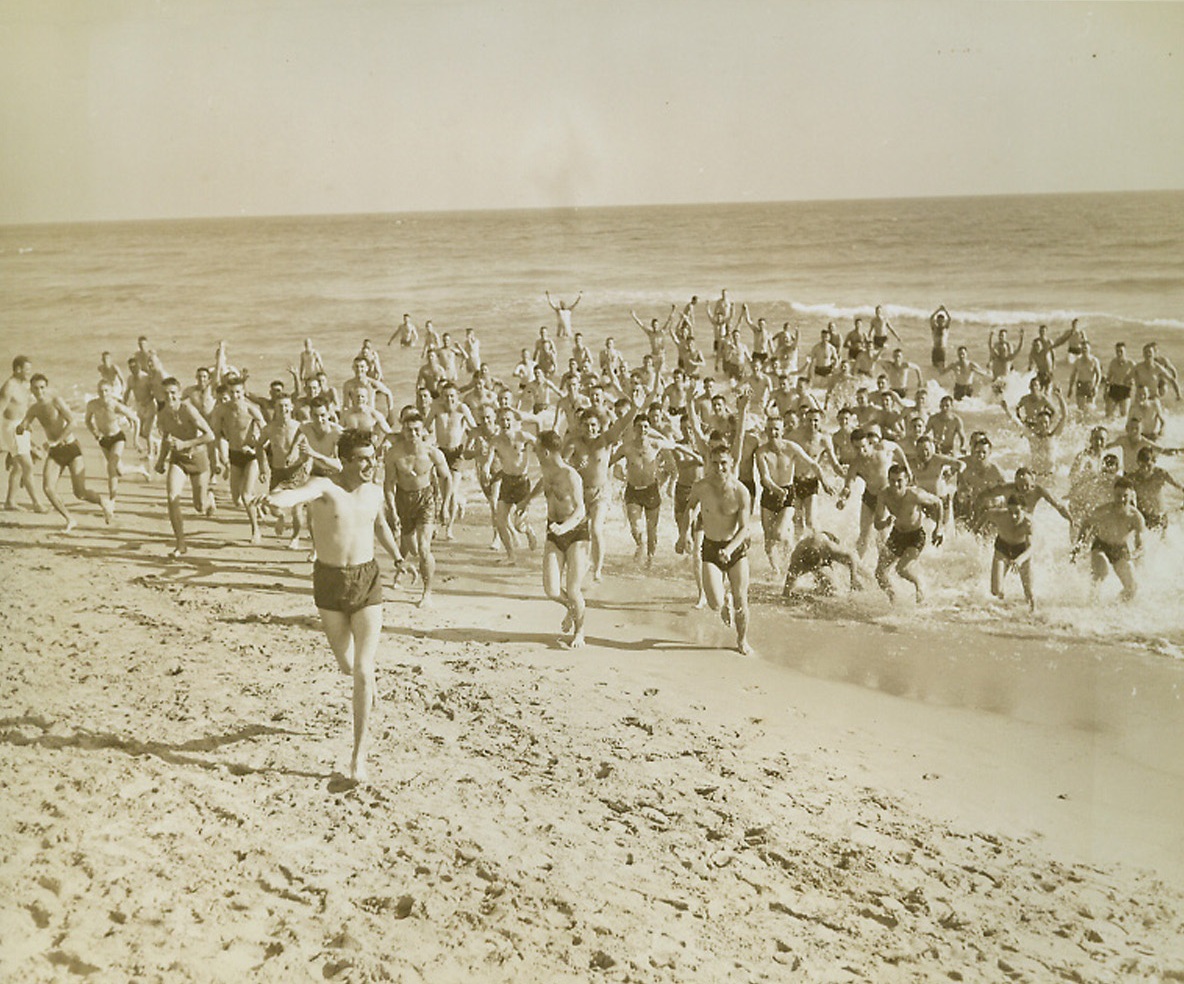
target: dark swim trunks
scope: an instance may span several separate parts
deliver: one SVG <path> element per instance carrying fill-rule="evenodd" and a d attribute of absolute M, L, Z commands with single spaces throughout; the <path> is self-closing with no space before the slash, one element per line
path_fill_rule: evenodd
<path fill-rule="evenodd" d="M 878 506 L 878 493 L 868 491 L 866 487 L 862 494 L 861 499 L 862 504 L 869 509 L 875 512 Z"/>
<path fill-rule="evenodd" d="M 994 544 L 994 549 L 996 553 L 1010 561 L 1015 561 L 1027 551 L 1031 546 L 1030 540 L 1019 543 L 1014 543 L 997 537 Z"/>
<path fill-rule="evenodd" d="M 434 486 L 429 484 L 420 489 L 411 490 L 395 487 L 395 506 L 401 529 L 405 533 L 433 523 L 435 519 L 437 508 L 436 494 Z"/>
<path fill-rule="evenodd" d="M 81 456 L 82 450 L 77 440 L 73 440 L 68 443 L 48 446 L 48 455 L 54 462 L 63 468 L 67 468 L 73 460 Z"/>
<path fill-rule="evenodd" d="M 741 559 L 748 554 L 748 541 L 743 541 L 731 555 L 731 559 L 725 562 L 721 556 L 722 549 L 727 545 L 728 541 L 714 540 L 705 537 L 702 542 L 701 549 L 701 559 L 705 562 L 712 564 L 725 574 Z"/>
<path fill-rule="evenodd" d="M 794 493 L 793 487 L 762 486 L 761 506 L 773 513 L 780 513 L 792 506 Z"/>
<path fill-rule="evenodd" d="M 676 483 L 674 488 L 673 499 L 673 507 L 676 515 L 687 512 L 690 507 L 692 484 Z"/>
<path fill-rule="evenodd" d="M 739 483 L 749 492 L 751 500 L 755 501 L 756 497 L 756 485 L 754 477 L 744 477 L 742 476 L 738 478 Z"/>
<path fill-rule="evenodd" d="M 499 501 L 515 505 L 524 501 L 530 493 L 531 487 L 530 478 L 526 475 L 506 475 L 502 476 L 499 492 Z"/>
<path fill-rule="evenodd" d="M 459 468 L 459 464 L 463 457 L 464 448 L 459 446 L 452 448 L 440 448 L 443 455 L 451 471 L 456 472 Z"/>
<path fill-rule="evenodd" d="M 205 445 L 186 450 L 174 449 L 170 452 L 169 463 L 177 467 L 187 475 L 197 475 L 210 470 L 210 464 L 208 454 Z"/>
<path fill-rule="evenodd" d="M 814 366 L 814 374 L 819 377 L 828 377 L 833 374 L 834 367 L 830 365 Z"/>
<path fill-rule="evenodd" d="M 99 446 L 104 450 L 110 450 L 120 443 L 126 443 L 126 437 L 123 431 L 121 430 L 114 434 L 102 436 L 98 439 Z"/>
<path fill-rule="evenodd" d="M 810 496 L 818 494 L 820 487 L 820 481 L 818 476 L 814 475 L 799 478 L 795 478 L 793 489 L 794 497 L 798 499 L 804 499 Z"/>
<path fill-rule="evenodd" d="M 382 595 L 380 573 L 377 561 L 371 560 L 362 564 L 339 567 L 314 562 L 313 577 L 314 602 L 317 608 L 351 614 L 364 608 L 382 604 Z"/>
<path fill-rule="evenodd" d="M 1110 384 L 1107 388 L 1107 395 L 1110 400 L 1117 403 L 1127 400 L 1131 397 L 1131 385 Z"/>
<path fill-rule="evenodd" d="M 588 520 L 586 517 L 574 528 L 563 534 L 555 534 L 549 528 L 546 537 L 547 541 L 555 545 L 561 553 L 566 553 L 575 542 L 590 541 L 590 529 Z"/>
<path fill-rule="evenodd" d="M 1099 538 L 1095 538 L 1091 547 L 1091 553 L 1101 553 L 1109 560 L 1112 565 L 1130 559 L 1130 549 L 1125 543 L 1119 544 L 1113 544 L 1107 543 Z"/>
<path fill-rule="evenodd" d="M 233 467 L 240 468 L 244 468 L 248 466 L 253 462 L 257 460 L 257 453 L 254 448 L 246 447 L 238 449 L 228 449 L 227 455 L 229 464 Z"/>
<path fill-rule="evenodd" d="M 626 484 L 624 498 L 625 503 L 638 505 L 647 510 L 657 509 L 661 506 L 660 486 L 656 483 L 646 487 L 637 487 Z"/>
<path fill-rule="evenodd" d="M 946 367 L 947 351 L 945 346 L 933 346 L 931 353 L 931 359 L 932 365 L 936 368 L 943 369 Z"/>
<path fill-rule="evenodd" d="M 1095 384 L 1083 381 L 1076 382 L 1075 392 L 1078 397 L 1092 400 L 1096 396 L 1097 388 Z"/>
<path fill-rule="evenodd" d="M 953 392 L 953 396 L 956 401 L 960 401 L 973 396 L 973 388 L 971 385 L 955 384 Z"/>
<path fill-rule="evenodd" d="M 924 528 L 920 528 L 910 531 L 904 531 L 894 528 L 889 534 L 884 548 L 897 557 L 902 556 L 908 549 L 914 549 L 920 552 L 925 547 L 926 537 Z"/>

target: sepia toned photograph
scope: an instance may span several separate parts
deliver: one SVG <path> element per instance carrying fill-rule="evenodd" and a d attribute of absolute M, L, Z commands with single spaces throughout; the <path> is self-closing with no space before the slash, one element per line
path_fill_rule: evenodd
<path fill-rule="evenodd" d="M 0 981 L 727 984 L 734 982 L 1184 982 L 1184 3 L 769 0 L 0 0 Z"/>

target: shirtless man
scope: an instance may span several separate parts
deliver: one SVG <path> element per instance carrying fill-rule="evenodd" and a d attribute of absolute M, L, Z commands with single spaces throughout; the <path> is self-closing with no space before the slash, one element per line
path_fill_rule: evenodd
<path fill-rule="evenodd" d="M 273 414 L 262 434 L 262 449 L 267 458 L 270 471 L 269 492 L 302 487 L 311 475 L 311 455 L 300 423 L 295 419 L 293 401 L 289 395 L 283 394 L 277 398 L 273 406 Z M 291 511 L 292 535 L 288 543 L 288 549 L 299 549 L 300 543 L 302 508 L 296 507 Z M 285 514 L 277 510 L 277 534 L 284 535 Z"/>
<path fill-rule="evenodd" d="M 808 530 L 795 545 L 787 564 L 787 572 L 782 596 L 789 599 L 794 595 L 798 579 L 808 574 L 814 574 L 816 590 L 823 594 L 832 594 L 836 586 L 827 573 L 835 564 L 848 568 L 851 591 L 861 590 L 863 586 L 859 576 L 859 565 L 855 555 L 843 549 L 837 537 L 826 531 Z"/>
<path fill-rule="evenodd" d="M 869 324 L 869 337 L 873 353 L 877 358 L 887 346 L 890 334 L 899 343 L 903 340 L 886 318 L 881 305 L 875 305 L 874 312 Z"/>
<path fill-rule="evenodd" d="M 382 394 L 387 399 L 388 411 L 394 409 L 394 398 L 389 388 L 380 380 L 369 375 L 370 362 L 363 355 L 357 355 L 352 362 L 353 376 L 343 383 L 341 392 L 344 404 L 348 407 L 357 405 L 353 402 L 357 393 L 364 390 L 369 394 L 371 406 L 377 406 L 377 394 Z M 350 426 L 346 425 L 346 429 L 362 429 Z"/>
<path fill-rule="evenodd" d="M 188 478 L 195 510 L 206 515 L 212 515 L 214 510 L 213 496 L 209 488 L 211 467 L 208 446 L 215 441 L 214 433 L 200 412 L 190 403 L 183 401 L 181 385 L 173 376 L 163 380 L 165 401 L 157 416 L 157 424 L 162 434 L 161 445 L 156 467 L 157 472 L 167 472 L 166 489 L 168 513 L 175 540 L 175 546 L 168 556 L 175 558 L 182 556 L 187 552 L 181 504 L 184 486 Z"/>
<path fill-rule="evenodd" d="M 1106 384 L 1104 402 L 1107 417 L 1126 416 L 1132 392 L 1133 380 L 1136 363 L 1126 356 L 1126 343 L 1118 341 L 1115 345 L 1115 355 L 1106 370 L 1105 380 Z"/>
<path fill-rule="evenodd" d="M 27 432 L 17 433 L 17 427 L 24 418 L 33 401 L 29 380 L 32 374 L 31 361 L 27 356 L 15 356 L 12 365 L 12 374 L 0 387 L 0 453 L 5 453 L 8 484 L 4 508 L 9 511 L 15 510 L 15 494 L 18 484 L 26 490 L 37 513 L 45 512 L 45 507 L 38 499 L 32 478 L 34 468 L 31 437 Z"/>
<path fill-rule="evenodd" d="M 969 359 L 967 346 L 959 346 L 957 350 L 957 357 L 955 362 L 941 370 L 940 375 L 953 374 L 954 378 L 953 399 L 959 401 L 974 396 L 974 379 L 976 375 L 986 379 L 992 379 L 991 375 L 983 367 Z"/>
<path fill-rule="evenodd" d="M 699 509 L 703 525 L 703 540 L 701 550 L 702 577 L 708 606 L 719 613 L 725 624 L 734 622 L 737 636 L 736 650 L 744 655 L 752 655 L 752 650 L 747 641 L 748 621 L 748 519 L 752 508 L 749 494 L 735 476 L 735 464 L 731 450 L 717 443 L 709 452 L 705 476 L 691 488 L 690 509 Z"/>
<path fill-rule="evenodd" d="M 639 318 L 634 310 L 630 309 L 630 316 L 645 335 L 649 341 L 651 353 L 656 357 L 664 354 L 666 337 L 670 334 L 676 311 L 676 306 L 672 304 L 670 312 L 665 322 L 660 325 L 657 318 L 652 318 L 648 326 Z"/>
<path fill-rule="evenodd" d="M 1112 568 L 1122 585 L 1121 598 L 1125 601 L 1132 601 L 1138 591 L 1131 560 L 1141 554 L 1143 534 L 1146 530 L 1145 522 L 1137 507 L 1137 494 L 1130 479 L 1124 476 L 1115 480 L 1113 500 L 1097 508 L 1087 517 L 1080 532 L 1079 547 L 1091 538 L 1090 558 L 1094 596 Z M 1134 550 L 1130 549 L 1133 537 Z"/>
<path fill-rule="evenodd" d="M 535 342 L 531 357 L 536 368 L 542 371 L 543 375 L 547 377 L 553 376 L 558 367 L 558 353 L 555 343 L 550 337 L 546 326 L 540 326 L 538 337 Z"/>
<path fill-rule="evenodd" d="M 1135 386 L 1142 385 L 1161 396 L 1169 387 L 1173 389 L 1177 400 L 1182 397 L 1174 372 L 1158 357 L 1155 343 L 1146 343 L 1142 350 L 1142 360 L 1136 364 L 1132 374 L 1132 381 Z"/>
<path fill-rule="evenodd" d="M 321 355 L 313 346 L 311 338 L 306 338 L 299 356 L 298 371 L 297 375 L 302 388 L 306 386 L 309 381 L 316 378 L 317 374 L 325 371 Z"/>
<path fill-rule="evenodd" d="M 886 362 L 881 359 L 878 363 L 878 368 L 887 378 L 888 387 L 904 400 L 908 394 L 910 374 L 915 373 L 915 389 L 924 386 L 924 379 L 922 371 L 918 364 L 906 361 L 902 349 L 896 347 L 892 354 L 892 358 Z"/>
<path fill-rule="evenodd" d="M 443 527 L 442 534 L 443 540 L 451 540 L 453 536 L 452 528 L 455 521 L 462 514 L 459 496 L 460 468 L 469 437 L 476 427 L 476 423 L 468 406 L 461 402 L 459 391 L 455 385 L 447 382 L 441 390 L 440 401 L 433 406 L 425 423 L 425 429 L 434 432 L 436 445 L 443 455 L 450 471 L 451 479 L 448 494 L 443 498 L 442 507 Z"/>
<path fill-rule="evenodd" d="M 341 471 L 341 463 L 337 456 L 337 445 L 344 430 L 334 421 L 328 399 L 323 394 L 313 398 L 309 403 L 310 418 L 300 426 L 308 444 L 308 450 L 311 460 L 311 475 L 315 477 L 332 477 Z"/>
<path fill-rule="evenodd" d="M 442 450 L 428 443 L 425 422 L 417 412 L 404 413 L 402 431 L 392 439 L 385 457 L 385 473 L 384 490 L 388 504 L 398 518 L 401 550 L 404 554 L 417 553 L 422 592 L 418 607 L 431 607 L 436 562 L 431 548 L 439 501 L 449 501 L 452 494 L 452 472 Z"/>
<path fill-rule="evenodd" d="M 1092 353 L 1090 342 L 1084 341 L 1080 354 L 1074 362 L 1069 377 L 1068 388 L 1074 399 L 1079 413 L 1084 415 L 1094 410 L 1097 396 L 1104 376 L 1100 361 Z"/>
<path fill-rule="evenodd" d="M 1031 557 L 1032 516 L 1024 508 L 1018 496 L 1013 494 L 1007 497 L 1005 506 L 988 509 L 983 514 L 984 521 L 995 526 L 998 532 L 994 544 L 991 571 L 990 588 L 992 595 L 1000 600 L 1004 599 L 1004 577 L 1009 570 L 1016 569 L 1019 574 L 1025 598 L 1031 611 L 1036 610 L 1032 586 Z"/>
<path fill-rule="evenodd" d="M 963 420 L 953 410 L 953 397 L 943 396 L 940 401 L 938 412 L 930 416 L 926 424 L 925 431 L 934 437 L 937 452 L 946 455 L 960 454 L 964 451 L 966 442 Z"/>
<path fill-rule="evenodd" d="M 1023 347 L 1024 332 L 1021 328 L 1019 340 L 1014 343 L 1008 341 L 1007 329 L 990 330 L 988 340 L 988 354 L 991 373 L 997 387 L 1001 387 L 1005 377 L 1013 371 L 1014 361 Z"/>
<path fill-rule="evenodd" d="M 634 561 L 639 564 L 644 559 L 647 569 L 651 566 L 657 549 L 659 516 L 661 503 L 660 478 L 661 454 L 674 448 L 674 442 L 655 432 L 647 415 L 635 415 L 631 432 L 626 435 L 614 459 L 623 458 L 626 466 L 624 503 L 631 533 L 636 546 Z M 642 527 L 643 517 L 645 526 L 644 541 Z"/>
<path fill-rule="evenodd" d="M 942 505 L 937 497 L 910 484 L 910 476 L 906 466 L 895 464 L 888 471 L 888 485 L 878 494 L 875 525 L 878 530 L 893 527 L 881 549 L 875 573 L 876 580 L 891 600 L 895 600 L 895 594 L 888 576 L 889 570 L 894 568 L 899 576 L 913 584 L 918 604 L 924 600 L 924 588 L 921 576 L 912 568 L 925 546 L 926 533 L 922 520 L 928 514 L 937 525 L 941 523 Z"/>
<path fill-rule="evenodd" d="M 1064 399 L 1059 390 L 1055 391 L 1056 410 L 1046 405 L 1040 405 L 1031 416 L 1023 416 L 1017 406 L 1014 414 L 1003 400 L 1001 405 L 1010 418 L 1025 431 L 1030 450 L 1030 465 L 1033 471 L 1042 476 L 1052 476 L 1056 462 L 1056 439 L 1063 430 L 1067 419 L 1067 413 Z"/>
<path fill-rule="evenodd" d="M 562 453 L 562 439 L 553 431 L 544 431 L 534 445 L 541 469 L 541 478 L 530 494 L 532 498 L 541 489 L 545 494 L 547 505 L 547 528 L 543 557 L 543 585 L 546 596 L 562 605 L 565 610 L 561 633 L 571 633 L 570 639 L 561 637 L 558 643 L 566 648 L 582 648 L 585 644 L 584 628 L 586 608 L 582 592 L 582 582 L 587 568 L 590 531 L 584 505 L 584 492 L 579 473 L 564 460 Z"/>
<path fill-rule="evenodd" d="M 983 522 L 981 495 L 985 490 L 1007 484 L 1002 472 L 990 458 L 993 444 L 987 436 L 983 435 L 971 440 L 971 453 L 963 459 L 965 467 L 959 474 L 954 499 L 956 517 L 972 532 L 978 534 L 982 532 Z"/>
<path fill-rule="evenodd" d="M 111 384 L 113 393 L 122 395 L 125 384 L 123 376 L 118 366 L 113 363 L 110 351 L 101 352 L 101 358 L 97 368 L 99 382 L 105 381 Z"/>
<path fill-rule="evenodd" d="M 940 370 L 945 368 L 947 357 L 947 347 L 952 320 L 949 312 L 943 304 L 930 315 L 929 324 L 931 329 L 932 341 L 931 360 L 933 367 Z"/>
<path fill-rule="evenodd" d="M 536 538 L 529 526 L 523 524 L 532 486 L 528 474 L 528 451 L 537 438 L 522 429 L 519 417 L 511 407 L 501 407 L 497 415 L 498 431 L 490 440 L 490 449 L 495 461 L 500 481 L 495 516 L 495 526 L 508 560 L 512 563 L 516 560 L 515 547 L 516 533 L 524 533 L 533 551 L 536 545 Z"/>
<path fill-rule="evenodd" d="M 217 441 L 218 455 L 222 454 L 222 441 L 226 444 L 225 451 L 231 499 L 232 503 L 243 507 L 249 520 L 251 533 L 250 542 L 256 544 L 262 543 L 258 515 L 255 510 L 255 490 L 259 472 L 259 449 L 266 422 L 258 405 L 246 397 L 246 383 L 239 376 L 229 376 L 226 381 L 228 400 L 215 408 L 211 421 L 211 428 Z"/>
<path fill-rule="evenodd" d="M 844 476 L 845 469 L 836 453 L 831 436 L 823 431 L 823 412 L 816 407 L 810 407 L 804 414 L 800 425 L 787 433 L 788 438 L 795 443 L 811 458 L 819 463 L 828 462 L 838 476 Z M 817 508 L 819 489 L 829 490 L 820 475 L 808 474 L 795 474 L 793 494 L 794 504 L 794 526 L 798 533 L 817 528 Z"/>
<path fill-rule="evenodd" d="M 556 314 L 556 322 L 557 338 L 570 338 L 572 334 L 571 313 L 578 304 L 582 297 L 582 291 L 578 292 L 576 299 L 569 305 L 561 299 L 557 303 L 553 301 L 550 294 L 546 291 L 546 297 L 548 304 Z"/>
<path fill-rule="evenodd" d="M 112 521 L 114 511 L 113 502 L 108 496 L 92 492 L 86 488 L 86 476 L 81 447 L 72 432 L 74 417 L 64 401 L 50 392 L 47 378 L 38 372 L 30 377 L 29 384 L 32 401 L 23 417 L 15 428 L 15 435 L 19 436 L 27 431 L 34 421 L 40 424 L 49 443 L 43 471 L 43 490 L 50 503 L 66 522 L 64 533 L 75 529 L 76 522 L 57 495 L 55 487 L 64 469 L 69 470 L 73 492 L 76 498 L 99 505 L 108 524 Z"/>
<path fill-rule="evenodd" d="M 604 547 L 605 523 L 610 500 L 609 469 L 613 450 L 637 415 L 637 407 L 631 404 L 631 410 L 606 426 L 603 417 L 593 409 L 582 411 L 579 416 L 579 427 L 569 438 L 564 455 L 581 477 L 585 508 L 590 527 L 591 564 L 594 582 L 601 579 L 605 554 Z"/>
<path fill-rule="evenodd" d="M 913 469 L 914 479 L 919 488 L 937 497 L 942 502 L 942 513 L 934 532 L 934 545 L 940 545 L 953 520 L 953 499 L 956 479 L 966 466 L 964 462 L 956 457 L 937 453 L 934 439 L 931 434 L 923 434 L 916 441 L 916 459 L 909 463 Z"/>
<path fill-rule="evenodd" d="M 843 509 L 850 494 L 852 486 L 856 478 L 862 479 L 864 486 L 861 503 L 860 522 L 860 531 L 857 543 L 857 550 L 861 558 L 866 554 L 870 541 L 877 514 L 879 494 L 888 486 L 890 469 L 895 466 L 902 467 L 907 478 L 909 474 L 907 462 L 901 448 L 894 443 L 883 444 L 869 431 L 858 429 L 851 434 L 851 444 L 857 456 L 847 470 L 845 483 L 837 498 L 836 508 Z"/>
<path fill-rule="evenodd" d="M 1046 325 L 1041 324 L 1038 328 L 1037 335 L 1032 341 L 1029 352 L 1028 371 L 1035 372 L 1036 376 L 1047 390 L 1053 384 L 1056 362 L 1055 346 L 1048 337 Z"/>
<path fill-rule="evenodd" d="M 365 387 L 355 387 L 351 392 L 345 408 L 340 415 L 340 423 L 344 430 L 363 430 L 371 434 L 374 443 L 377 448 L 391 432 L 391 427 L 386 418 L 373 406 L 373 392 Z"/>
<path fill-rule="evenodd" d="M 1138 510 L 1143 517 L 1148 530 L 1166 531 L 1168 526 L 1168 512 L 1164 503 L 1164 490 L 1168 485 L 1183 493 L 1184 487 L 1166 470 L 1156 464 L 1158 452 L 1154 447 L 1143 447 L 1138 453 L 1138 465 L 1128 476 L 1136 492 Z"/>
<path fill-rule="evenodd" d="M 419 342 L 419 333 L 418 329 L 411 320 L 408 313 L 404 313 L 400 324 L 391 335 L 386 343 L 388 347 L 398 339 L 401 348 L 414 348 Z"/>
<path fill-rule="evenodd" d="M 257 505 L 286 511 L 306 504 L 317 558 L 313 570 L 313 596 L 327 637 L 342 673 L 353 677 L 353 747 L 350 772 L 355 783 L 368 779 L 366 764 L 369 718 L 376 701 L 375 658 L 381 635 L 383 617 L 380 573 L 373 554 L 375 537 L 398 564 L 403 563 L 399 550 L 383 515 L 383 493 L 373 481 L 375 454 L 368 433 L 348 432 L 342 435 L 337 451 L 343 470 L 333 478 L 313 477 L 300 488 L 278 491 L 263 496 Z"/>
<path fill-rule="evenodd" d="M 823 483 L 821 468 L 817 461 L 811 457 L 797 444 L 786 437 L 783 420 L 779 417 L 770 417 L 766 426 L 766 440 L 756 448 L 755 462 L 762 489 L 760 499 L 765 551 L 772 571 L 779 577 L 788 551 L 790 522 L 794 509 L 794 494 L 797 481 L 803 471 Z"/>
<path fill-rule="evenodd" d="M 124 422 L 131 431 L 133 444 L 137 438 L 138 421 L 134 412 L 116 398 L 114 384 L 107 380 L 100 380 L 98 387 L 98 396 L 87 403 L 85 421 L 87 428 L 97 440 L 106 461 L 108 480 L 108 495 L 113 502 L 117 493 L 119 478 L 123 476 L 122 455 L 127 439 L 123 427 Z M 140 465 L 139 472 L 148 477 L 147 469 Z"/>

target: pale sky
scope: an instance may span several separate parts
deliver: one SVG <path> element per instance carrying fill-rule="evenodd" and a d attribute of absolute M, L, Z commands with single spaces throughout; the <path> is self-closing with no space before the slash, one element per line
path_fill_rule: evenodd
<path fill-rule="evenodd" d="M 729 0 L 154 0 L 0 0 L 0 223 L 225 215 L 254 215 L 1184 188 L 1184 3 L 804 2 Z"/>

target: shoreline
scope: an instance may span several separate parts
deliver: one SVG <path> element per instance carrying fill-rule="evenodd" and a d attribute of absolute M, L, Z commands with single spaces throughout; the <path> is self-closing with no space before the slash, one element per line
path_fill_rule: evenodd
<path fill-rule="evenodd" d="M 906 696 L 881 670 L 894 651 L 934 659 L 925 630 L 797 619 L 798 655 L 745 659 L 721 648 L 732 636 L 712 615 L 686 612 L 669 581 L 623 577 L 590 591 L 589 648 L 573 653 L 555 646 L 561 609 L 542 596 L 536 555 L 516 568 L 494 565 L 479 523 L 440 547 L 436 609 L 414 610 L 415 590 L 388 588 L 370 785 L 348 788 L 348 683 L 335 672 L 311 602 L 307 560 L 271 539 L 252 549 L 236 511 L 194 522 L 190 557 L 169 562 L 161 486 L 126 482 L 116 527 L 104 528 L 88 508 L 74 536 L 46 535 L 45 516 L 4 513 L 0 540 L 8 549 L 1 625 L 4 783 L 0 827 L 0 919 L 18 943 L 0 955 L 0 976 L 52 980 L 62 970 L 155 979 L 379 979 L 392 971 L 408 980 L 783 980 L 787 967 L 807 979 L 913 979 L 959 972 L 967 979 L 1067 977 L 1106 979 L 1184 973 L 1184 865 L 1178 833 L 1184 783 L 1148 760 L 1153 734 L 1132 752 L 1103 730 Z M 1044 654 L 1053 678 L 1086 662 L 1056 643 L 1009 639 L 1032 665 Z M 997 656 L 983 667 L 980 689 L 1011 659 Z M 970 628 L 956 639 L 979 638 L 986 653 L 999 642 Z"/>

